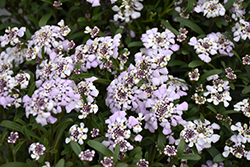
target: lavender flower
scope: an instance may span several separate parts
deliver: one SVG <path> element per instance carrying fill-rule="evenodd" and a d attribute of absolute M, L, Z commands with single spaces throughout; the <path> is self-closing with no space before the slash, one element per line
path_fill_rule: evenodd
<path fill-rule="evenodd" d="M 69 128 L 69 132 L 71 136 L 66 138 L 65 141 L 66 145 L 67 144 L 72 141 L 78 142 L 81 145 L 85 142 L 83 141 L 87 139 L 87 135 L 86 133 L 88 132 L 88 128 L 86 127 L 85 129 L 84 126 L 85 126 L 84 123 L 80 123 L 80 124 L 79 128 L 77 124 L 72 125 L 70 129 Z M 84 157 L 85 156 L 84 152 L 80 158 L 80 156 L 79 154 L 80 159 L 83 155 Z M 88 153 L 87 151 L 86 153 Z"/>
<path fill-rule="evenodd" d="M 167 145 L 164 149 L 164 154 L 168 155 L 169 157 L 174 156 L 178 155 L 177 154 L 177 149 L 176 151 L 175 146 L 171 146 Z"/>
<path fill-rule="evenodd" d="M 55 7 L 59 7 L 63 4 L 59 1 L 54 1 L 53 6 Z"/>
<path fill-rule="evenodd" d="M 232 55 L 233 57 L 233 53 L 231 53 L 231 51 L 234 47 L 234 44 L 228 39 L 225 36 L 218 32 L 219 33 L 212 33 L 208 34 L 205 38 L 196 40 L 196 37 L 192 37 L 190 40 L 189 45 L 194 46 L 194 50 L 195 49 L 197 54 L 199 54 L 198 57 L 202 60 L 207 63 L 211 61 L 211 57 L 208 56 L 210 55 L 214 55 L 218 53 L 227 55 L 231 57 Z"/>
<path fill-rule="evenodd" d="M 184 129 L 181 131 L 180 135 L 181 139 L 183 137 L 188 145 L 188 147 L 192 147 L 195 145 L 198 151 L 200 152 L 205 148 L 210 148 L 212 142 L 214 143 L 218 141 L 220 137 L 218 134 L 214 134 L 214 130 L 216 129 L 220 129 L 220 127 L 219 125 L 215 123 L 211 124 L 208 120 L 205 120 L 205 123 L 202 123 L 201 120 L 197 119 L 193 121 L 194 122 L 189 121 L 184 125 Z M 181 140 L 179 139 L 174 143 L 179 144 L 177 143 Z"/>
<path fill-rule="evenodd" d="M 92 161 L 95 154 L 95 151 L 94 150 L 90 151 L 88 148 L 86 151 L 81 151 L 80 155 L 79 153 L 79 158 L 83 161 Z"/>
<path fill-rule="evenodd" d="M 197 6 L 194 9 L 194 11 L 198 13 L 203 12 L 203 15 L 207 17 L 208 18 L 212 17 L 212 18 L 220 16 L 224 16 L 226 11 L 224 7 L 220 2 L 219 4 L 219 0 L 212 0 L 208 1 L 204 0 L 200 0 L 197 2 Z"/>
<path fill-rule="evenodd" d="M 100 6 L 100 0 L 88 0 L 86 1 L 92 4 L 92 7 Z"/>
<path fill-rule="evenodd" d="M 240 19 L 239 22 L 238 21 L 232 29 L 232 30 L 234 37 L 234 41 L 238 42 L 240 39 L 240 38 L 244 40 L 248 39 L 246 38 L 250 39 L 250 26 L 249 22 L 246 21 L 242 19 Z"/>
<path fill-rule="evenodd" d="M 100 161 L 103 166 L 104 167 L 114 167 L 115 165 L 115 163 L 113 161 L 113 157 L 109 158 L 110 157 L 104 157 L 104 159 Z"/>
<path fill-rule="evenodd" d="M 140 167 L 148 167 L 149 166 L 149 162 L 144 159 L 140 159 L 138 163 L 136 165 Z"/>
<path fill-rule="evenodd" d="M 65 107 L 67 113 L 71 112 L 71 110 L 76 109 L 80 100 L 80 94 L 74 91 L 74 88 L 77 86 L 70 80 L 66 80 L 58 78 L 55 80 L 48 80 L 41 85 L 37 90 L 36 89 L 31 97 L 31 98 L 27 95 L 23 96 L 24 107 L 26 111 L 26 116 L 28 117 L 31 113 L 31 115 L 36 116 L 36 121 L 44 126 L 49 122 L 50 123 L 55 123 L 57 119 L 50 114 L 52 113 L 56 114 L 62 112 L 62 107 Z"/>
<path fill-rule="evenodd" d="M 29 148 L 29 149 L 28 151 L 30 155 L 31 153 L 31 158 L 37 160 L 41 157 L 40 156 L 44 154 L 46 149 L 47 148 L 43 147 L 45 146 L 39 143 L 32 143 Z"/>
<path fill-rule="evenodd" d="M 6 142 L 10 143 L 14 143 L 12 144 L 16 143 L 16 142 L 19 137 L 18 132 L 11 132 L 9 138 L 8 136 L 8 141 Z"/>
<path fill-rule="evenodd" d="M 93 130 L 91 132 L 91 137 L 94 138 L 98 136 L 100 131 L 99 129 L 93 128 Z"/>
<path fill-rule="evenodd" d="M 244 65 L 250 65 L 250 56 L 248 55 L 246 55 L 246 56 L 242 58 L 243 64 Z"/>
<path fill-rule="evenodd" d="M 113 11 L 118 12 L 118 13 L 114 15 L 114 21 L 118 21 L 119 18 L 121 21 L 130 22 L 130 16 L 132 19 L 136 19 L 140 17 L 141 15 L 139 11 L 141 11 L 143 7 L 143 5 L 139 2 L 144 0 L 122 0 L 122 4 L 120 6 L 114 5 L 112 8 Z M 115 1 L 111 2 L 114 3 L 114 2 Z"/>
<path fill-rule="evenodd" d="M 199 73 L 198 68 L 195 69 L 191 71 L 193 72 L 189 72 L 188 74 L 191 81 L 198 81 L 199 79 L 200 74 Z"/>
<path fill-rule="evenodd" d="M 207 159 L 206 164 L 202 164 L 201 167 L 224 167 L 224 166 L 223 162 L 217 163 L 212 161 L 212 160 L 208 160 Z"/>
<path fill-rule="evenodd" d="M 26 27 L 22 27 L 19 29 L 16 27 L 12 27 L 14 28 L 7 27 L 9 28 L 5 30 L 5 33 L 8 33 L 3 35 L 4 36 L 0 36 L 1 47 L 5 47 L 6 45 L 10 43 L 13 46 L 19 43 L 20 43 L 19 37 L 23 37 L 26 30 Z"/>

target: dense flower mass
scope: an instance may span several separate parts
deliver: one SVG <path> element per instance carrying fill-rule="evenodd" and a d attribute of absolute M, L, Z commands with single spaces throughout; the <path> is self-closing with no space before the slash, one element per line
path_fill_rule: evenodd
<path fill-rule="evenodd" d="M 198 39 L 196 37 L 192 37 L 190 40 L 189 45 L 194 46 L 194 48 L 197 54 L 199 54 L 198 57 L 205 62 L 208 63 L 212 60 L 210 56 L 210 55 L 214 55 L 218 54 L 218 53 L 227 55 L 231 57 L 232 55 L 233 57 L 233 53 L 231 53 L 231 51 L 234 47 L 234 45 L 227 37 L 223 35 L 219 32 L 215 33 L 211 33 L 209 34 L 204 38 L 196 40 Z"/>
<path fill-rule="evenodd" d="M 28 3 L 23 0 L 14 4 L 8 1 L 0 4 L 1 9 L 5 8 L 11 15 L 1 15 L 0 39 L 0 164 L 8 166 L 40 166 L 44 167 L 61 166 L 102 166 L 106 167 L 125 166 L 147 167 L 152 166 L 199 166 L 203 167 L 246 166 L 250 160 L 250 129 L 249 125 L 250 111 L 250 58 L 249 54 L 250 24 L 249 1 L 237 0 L 183 0 L 167 1 L 123 0 L 83 0 L 71 1 L 67 0 L 55 1 L 45 0 Z"/>
<path fill-rule="evenodd" d="M 211 143 L 216 143 L 220 138 L 220 136 L 219 135 L 214 133 L 214 130 L 216 130 L 220 129 L 220 126 L 218 124 L 214 123 L 211 124 L 210 121 L 206 120 L 203 124 L 200 119 L 196 120 L 192 121 L 194 122 L 189 121 L 184 125 L 184 129 L 181 131 L 180 136 L 182 139 L 183 137 L 185 141 L 188 145 L 188 147 L 192 147 L 195 145 L 198 151 L 200 152 L 205 148 L 209 148 L 211 147 Z M 180 140 L 179 139 L 174 143 L 178 144 Z"/>
<path fill-rule="evenodd" d="M 224 7 L 220 2 L 219 4 L 219 0 L 200 0 L 197 3 L 197 5 L 194 9 L 194 11 L 198 13 L 203 12 L 203 15 L 207 17 L 207 18 L 211 18 L 212 16 L 212 18 L 220 16 L 224 16 L 226 11 Z"/>
<path fill-rule="evenodd" d="M 27 94 L 23 98 L 23 100 L 27 118 L 30 115 L 36 116 L 36 121 L 44 126 L 48 123 L 54 123 L 58 120 L 52 115 L 56 114 L 61 113 L 63 109 L 61 108 L 65 107 L 67 113 L 71 112 L 71 110 L 76 108 L 80 100 L 80 95 L 79 93 L 74 91 L 74 87 L 76 87 L 75 83 L 70 80 L 66 80 L 58 78 L 55 80 L 48 80 L 45 82 L 36 90 L 30 98 Z"/>

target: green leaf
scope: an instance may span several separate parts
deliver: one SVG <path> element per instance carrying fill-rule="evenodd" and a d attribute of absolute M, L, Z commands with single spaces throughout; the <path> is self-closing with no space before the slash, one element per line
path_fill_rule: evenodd
<path fill-rule="evenodd" d="M 82 74 L 76 75 L 76 78 L 89 78 L 95 75 L 91 74 L 85 73 L 80 73 Z"/>
<path fill-rule="evenodd" d="M 19 150 L 23 143 L 27 142 L 26 141 L 22 141 L 16 145 L 13 149 L 12 151 L 14 155 L 15 154 L 16 154 L 18 150 Z"/>
<path fill-rule="evenodd" d="M 0 166 L 1 167 L 31 167 L 31 166 L 25 163 L 21 162 L 11 162 Z"/>
<path fill-rule="evenodd" d="M 246 94 L 250 92 L 250 85 L 248 86 L 247 86 L 242 90 L 242 94 Z"/>
<path fill-rule="evenodd" d="M 78 156 L 80 153 L 82 149 L 81 148 L 77 142 L 73 141 L 72 142 L 71 140 L 70 145 L 72 149 L 76 154 Z"/>
<path fill-rule="evenodd" d="M 239 55 L 235 50 L 231 50 L 232 54 L 233 52 L 234 54 L 238 59 L 241 63 L 242 65 L 242 61 Z"/>
<path fill-rule="evenodd" d="M 235 90 L 235 85 L 233 83 L 229 83 L 230 88 L 233 90 Z"/>
<path fill-rule="evenodd" d="M 28 96 L 30 96 L 31 97 L 34 91 L 36 86 L 35 82 L 33 82 L 30 87 L 28 91 Z"/>
<path fill-rule="evenodd" d="M 64 159 L 60 159 L 57 163 L 55 167 L 64 167 L 65 161 Z"/>
<path fill-rule="evenodd" d="M 52 15 L 54 13 L 51 12 L 49 13 L 48 13 L 45 15 L 40 19 L 38 24 L 40 27 L 45 26 Z"/>
<path fill-rule="evenodd" d="M 163 150 L 164 146 L 166 142 L 166 136 L 161 132 L 159 132 L 157 143 L 158 148 L 161 150 Z"/>
<path fill-rule="evenodd" d="M 227 1 L 227 2 L 224 6 L 227 11 L 231 6 L 232 6 L 235 1 L 236 3 L 236 0 L 231 0 Z"/>
<path fill-rule="evenodd" d="M 187 63 L 183 61 L 179 60 L 171 59 L 170 60 L 168 63 L 169 68 L 170 67 L 175 66 L 180 66 L 187 65 Z"/>
<path fill-rule="evenodd" d="M 105 12 L 107 11 L 105 10 L 103 11 L 98 13 L 94 15 L 93 14 L 92 20 L 96 20 Z"/>
<path fill-rule="evenodd" d="M 36 18 L 30 15 L 26 15 L 27 19 L 29 19 L 31 22 L 33 22 L 35 25 L 36 26 L 36 29 L 39 29 L 39 27 L 38 25 L 39 23 L 38 20 Z M 27 30 L 26 30 L 27 31 Z M 27 33 L 27 32 L 26 33 Z"/>
<path fill-rule="evenodd" d="M 74 164 L 73 163 L 69 161 L 65 163 L 64 167 L 70 167 Z"/>
<path fill-rule="evenodd" d="M 50 4 L 53 5 L 52 1 L 50 0 L 40 0 L 42 1 Z"/>
<path fill-rule="evenodd" d="M 142 148 L 138 146 L 136 147 L 130 152 L 129 157 L 132 157 L 137 153 L 142 151 Z"/>
<path fill-rule="evenodd" d="M 117 162 L 120 151 L 120 147 L 119 144 L 116 144 L 113 157 L 114 157 L 114 163 L 116 163 Z"/>
<path fill-rule="evenodd" d="M 128 167 L 129 165 L 125 163 L 118 163 L 114 166 L 117 167 Z"/>
<path fill-rule="evenodd" d="M 115 35 L 118 34 L 122 34 L 122 33 L 124 29 L 122 28 L 120 28 L 115 31 Z"/>
<path fill-rule="evenodd" d="M 203 30 L 196 24 L 190 20 L 180 17 L 176 17 L 176 20 L 186 26 L 190 28 L 194 31 L 199 34 L 205 34 Z"/>
<path fill-rule="evenodd" d="M 223 111 L 222 114 L 225 115 L 223 114 L 228 114 L 239 113 L 239 111 L 231 110 L 225 110 L 227 111 Z"/>
<path fill-rule="evenodd" d="M 22 126 L 21 125 L 11 121 L 7 120 L 3 120 L 1 123 L 1 126 L 4 127 L 10 128 L 10 129 L 21 132 Z"/>
<path fill-rule="evenodd" d="M 177 157 L 181 159 L 193 160 L 197 161 L 201 159 L 201 157 L 199 155 L 195 154 L 184 154 L 186 155 L 181 155 Z"/>
<path fill-rule="evenodd" d="M 180 141 L 179 146 L 178 144 L 177 152 L 178 156 L 183 154 L 183 152 L 186 146 L 186 144 L 184 140 L 184 139 L 183 137 Z"/>
<path fill-rule="evenodd" d="M 144 80 L 142 78 L 137 84 L 136 86 L 139 87 L 141 86 Z"/>
<path fill-rule="evenodd" d="M 221 153 L 213 146 L 207 149 L 207 150 L 212 157 L 214 157 L 219 154 Z"/>
<path fill-rule="evenodd" d="M 132 42 L 128 44 L 129 49 L 131 47 L 139 47 L 143 46 L 143 43 L 140 41 L 134 41 L 136 42 Z"/>
<path fill-rule="evenodd" d="M 77 22 L 81 22 L 86 21 L 88 20 L 84 17 L 79 17 L 77 20 Z"/>
<path fill-rule="evenodd" d="M 189 14 L 193 9 L 194 3 L 196 3 L 196 1 L 194 0 L 188 0 L 188 4 L 186 10 L 185 9 L 184 14 Z"/>
<path fill-rule="evenodd" d="M 106 156 L 110 156 L 109 157 L 113 156 L 113 153 L 105 146 L 99 142 L 94 140 L 89 140 L 88 143 L 88 145 L 96 150 Z"/>
<path fill-rule="evenodd" d="M 0 7 L 1 9 L 5 8 L 6 0 L 1 0 Z"/>
<path fill-rule="evenodd" d="M 205 123 L 205 119 L 203 114 L 201 112 L 200 115 L 200 119 L 202 123 Z"/>
<path fill-rule="evenodd" d="M 165 165 L 159 162 L 155 162 L 157 163 L 150 164 L 150 167 L 156 167 L 163 166 Z"/>
<path fill-rule="evenodd" d="M 58 152 L 57 149 L 53 149 L 48 152 L 52 153 L 57 153 Z"/>
<path fill-rule="evenodd" d="M 80 68 L 82 64 L 81 62 L 77 62 L 74 69 L 80 69 Z"/>
<path fill-rule="evenodd" d="M 162 24 L 173 33 L 176 35 L 179 35 L 179 32 L 174 28 L 173 28 L 169 22 L 162 19 L 161 20 Z"/>
<path fill-rule="evenodd" d="M 207 107 L 209 109 L 215 113 L 216 115 L 217 113 L 217 112 L 214 107 L 210 104 L 208 104 Z"/>
<path fill-rule="evenodd" d="M 188 64 L 189 69 L 190 68 L 194 68 L 204 64 L 204 62 L 199 60 L 194 60 Z"/>
<path fill-rule="evenodd" d="M 222 73 L 222 70 L 218 69 L 213 69 L 211 70 L 210 70 L 206 72 L 202 75 L 201 74 L 200 81 L 202 81 L 206 79 L 206 78 L 213 75 Z"/>
<path fill-rule="evenodd" d="M 217 155 L 213 158 L 214 163 L 215 162 L 221 162 L 227 159 L 221 155 L 223 154 L 219 154 Z"/>

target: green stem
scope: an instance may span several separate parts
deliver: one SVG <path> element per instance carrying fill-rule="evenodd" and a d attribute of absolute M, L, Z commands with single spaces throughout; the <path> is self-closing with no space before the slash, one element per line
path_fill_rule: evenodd
<path fill-rule="evenodd" d="M 157 151 L 155 147 L 152 155 L 151 158 L 151 163 L 155 162 L 154 161 L 155 156 Z"/>
<path fill-rule="evenodd" d="M 173 158 L 169 158 L 171 159 L 169 164 L 168 167 L 172 167 L 173 162 Z"/>
<path fill-rule="evenodd" d="M 165 156 L 165 154 L 163 154 L 154 162 L 158 162 L 162 160 Z"/>
<path fill-rule="evenodd" d="M 174 0 L 164 11 L 160 16 L 160 18 L 164 15 L 169 11 L 169 8 L 173 6 L 176 1 L 177 3 L 177 0 Z"/>
<path fill-rule="evenodd" d="M 16 156 L 14 152 L 14 151 L 13 147 L 14 148 L 13 144 L 10 144 L 11 149 L 12 151 L 13 157 L 13 161 L 16 162 Z"/>
<path fill-rule="evenodd" d="M 156 8 L 158 6 L 161 0 L 158 0 L 155 6 Z"/>

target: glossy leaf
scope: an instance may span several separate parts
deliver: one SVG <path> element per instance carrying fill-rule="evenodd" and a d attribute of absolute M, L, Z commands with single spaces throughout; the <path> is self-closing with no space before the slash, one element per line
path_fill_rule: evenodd
<path fill-rule="evenodd" d="M 94 140 L 89 140 L 88 143 L 88 145 L 96 150 L 106 156 L 110 156 L 110 158 L 113 154 L 108 148 L 99 142 Z"/>

